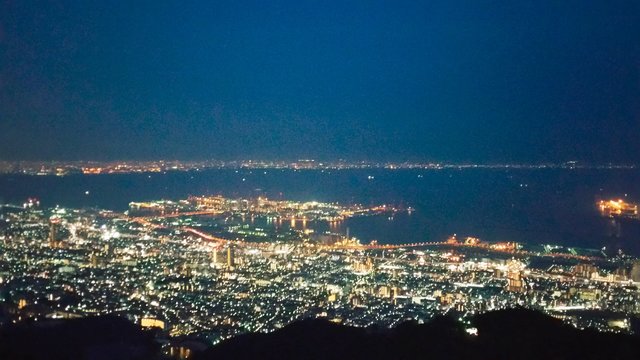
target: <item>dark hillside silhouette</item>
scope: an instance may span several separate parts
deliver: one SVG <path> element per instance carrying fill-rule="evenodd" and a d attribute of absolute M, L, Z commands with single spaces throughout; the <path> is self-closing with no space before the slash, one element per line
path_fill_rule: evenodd
<path fill-rule="evenodd" d="M 227 359 L 448 359 L 640 359 L 640 338 L 636 336 L 604 333 L 593 330 L 580 330 L 539 312 L 521 309 L 513 309 L 481 314 L 475 320 L 478 336 L 469 335 L 458 321 L 450 317 L 439 317 L 426 324 L 404 323 L 393 329 L 376 330 L 355 328 L 337 325 L 323 320 L 307 320 L 292 324 L 271 334 L 250 334 L 231 339 L 202 353 L 197 360 Z"/>
<path fill-rule="evenodd" d="M 357 328 L 340 325 L 325 320 L 309 319 L 293 323 L 273 333 L 240 335 L 193 355 L 195 360 L 240 359 L 307 359 L 488 359 L 640 359 L 640 336 L 605 333 L 589 330 L 580 330 L 539 312 L 521 309 L 514 309 L 486 313 L 476 317 L 473 324 L 478 330 L 477 336 L 468 334 L 460 322 L 449 316 L 438 317 L 426 324 L 407 322 L 392 329 L 380 328 Z M 49 321 L 8 325 L 0 329 L 0 359 L 36 360 L 127 359 L 163 359 L 159 344 L 150 333 L 122 318 L 106 316 L 69 320 Z"/>

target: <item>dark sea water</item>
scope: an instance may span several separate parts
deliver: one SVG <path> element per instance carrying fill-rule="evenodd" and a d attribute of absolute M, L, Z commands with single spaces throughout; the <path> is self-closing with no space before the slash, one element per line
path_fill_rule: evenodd
<path fill-rule="evenodd" d="M 349 228 L 350 234 L 366 242 L 375 239 L 382 243 L 393 243 L 440 240 L 455 233 L 461 236 L 476 236 L 488 241 L 514 241 L 531 244 L 549 243 L 590 248 L 622 249 L 628 253 L 640 255 L 640 222 L 630 220 L 614 221 L 600 217 L 595 206 L 596 199 L 612 197 L 640 200 L 640 170 L 568 170 L 564 169 L 510 170 L 471 169 L 461 170 L 349 170 L 331 171 L 303 170 L 230 170 L 226 169 L 197 172 L 173 172 L 164 174 L 78 175 L 64 177 L 8 175 L 0 176 L 0 202 L 21 203 L 28 197 L 38 197 L 44 206 L 95 207 L 124 211 L 130 201 L 185 198 L 189 195 L 218 194 L 230 197 L 245 197 L 263 195 L 277 199 L 310 200 L 371 205 L 383 203 L 416 208 L 412 215 L 398 214 L 391 220 L 382 216 L 350 219 L 334 230 L 344 232 Z"/>

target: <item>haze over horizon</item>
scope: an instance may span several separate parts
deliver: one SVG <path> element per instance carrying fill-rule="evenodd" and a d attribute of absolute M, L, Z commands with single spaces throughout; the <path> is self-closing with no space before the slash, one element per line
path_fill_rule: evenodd
<path fill-rule="evenodd" d="M 137 3 L 78 1 L 42 3 L 4 0 L 0 2 L 0 159 L 44 160 L 89 159 L 295 159 L 300 158 L 396 161 L 509 162 L 582 161 L 596 163 L 636 163 L 640 162 L 640 3 L 632 1 L 441 1 L 395 2 L 373 1 L 340 2 L 248 1 Z"/>

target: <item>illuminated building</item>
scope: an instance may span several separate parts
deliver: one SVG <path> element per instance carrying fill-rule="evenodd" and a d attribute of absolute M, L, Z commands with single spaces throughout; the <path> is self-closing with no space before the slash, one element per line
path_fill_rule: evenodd
<path fill-rule="evenodd" d="M 189 265 L 185 264 L 184 264 L 180 273 L 181 273 L 181 275 L 189 277 L 192 275 L 192 269 Z"/>
<path fill-rule="evenodd" d="M 524 290 L 523 285 L 523 281 L 521 277 L 521 273 L 519 271 L 515 271 L 513 272 L 509 272 L 507 278 L 508 283 L 507 287 L 507 291 L 514 292 L 521 292 Z"/>
<path fill-rule="evenodd" d="M 373 263 L 370 257 L 369 257 L 364 261 L 356 261 L 353 265 L 353 270 L 355 273 L 362 274 L 370 273 L 373 269 Z"/>
<path fill-rule="evenodd" d="M 167 329 L 166 324 L 165 322 L 156 318 L 146 317 L 145 317 L 140 320 L 140 326 L 144 328 L 158 328 L 162 330 L 166 330 Z"/>
<path fill-rule="evenodd" d="M 18 309 L 22 309 L 26 307 L 27 306 L 27 302 L 26 299 L 22 298 L 20 300 L 19 298 L 18 305 Z"/>
<path fill-rule="evenodd" d="M 318 234 L 312 234 L 311 239 L 315 242 L 322 245 L 333 245 L 337 243 L 341 240 L 342 236 L 338 234 L 322 233 Z"/>
<path fill-rule="evenodd" d="M 589 279 L 592 278 L 594 274 L 598 275 L 598 269 L 594 265 L 586 263 L 582 263 L 584 264 L 579 264 L 574 267 L 573 272 L 575 276 Z"/>
<path fill-rule="evenodd" d="M 640 261 L 635 261 L 632 267 L 630 276 L 632 281 L 636 282 L 640 282 Z"/>
<path fill-rule="evenodd" d="M 57 239 L 57 227 L 59 223 L 59 219 L 51 219 L 50 222 L 49 239 L 48 237 L 50 247 L 53 248 L 59 247 L 59 243 Z"/>
<path fill-rule="evenodd" d="M 465 245 L 476 245 L 480 244 L 480 240 L 478 238 L 472 237 L 467 237 L 465 240 Z"/>
<path fill-rule="evenodd" d="M 190 196 L 188 199 L 189 202 L 193 203 L 200 208 L 218 210 L 224 209 L 227 200 L 221 196 Z"/>
<path fill-rule="evenodd" d="M 598 204 L 599 210 L 603 216 L 612 217 L 616 217 L 637 219 L 639 218 L 638 205 L 639 204 L 629 203 L 621 199 L 616 200 L 607 200 L 609 201 L 601 200 Z"/>
<path fill-rule="evenodd" d="M 232 268 L 234 264 L 234 256 L 233 251 L 230 246 L 227 249 L 227 266 L 228 268 Z"/>
<path fill-rule="evenodd" d="M 391 297 L 391 287 L 384 285 L 382 286 L 380 286 L 377 293 L 379 294 L 377 295 L 384 298 L 388 298 Z"/>
<path fill-rule="evenodd" d="M 161 215 L 165 213 L 165 208 L 160 204 L 155 202 L 151 203 L 147 202 L 131 202 L 129 205 L 129 215 Z"/>
<path fill-rule="evenodd" d="M 506 290 L 510 292 L 524 292 L 524 283 L 522 277 L 522 268 L 525 266 L 520 262 L 515 260 L 511 260 L 507 265 L 507 285 Z"/>

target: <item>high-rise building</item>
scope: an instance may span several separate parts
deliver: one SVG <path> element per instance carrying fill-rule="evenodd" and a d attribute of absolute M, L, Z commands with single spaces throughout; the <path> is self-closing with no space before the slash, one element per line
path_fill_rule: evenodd
<path fill-rule="evenodd" d="M 49 241 L 49 245 L 52 249 L 58 247 L 57 234 L 57 228 L 59 221 L 60 220 L 55 219 L 51 219 L 50 222 Z"/>
<path fill-rule="evenodd" d="M 507 265 L 507 285 L 506 290 L 512 292 L 524 292 L 524 282 L 522 278 L 522 270 L 525 265 L 516 260 L 510 260 Z"/>
<path fill-rule="evenodd" d="M 521 292 L 524 290 L 523 286 L 523 282 L 520 271 L 515 271 L 511 272 L 511 270 L 507 275 L 507 291 L 516 292 Z"/>
<path fill-rule="evenodd" d="M 635 261 L 632 267 L 630 276 L 632 281 L 636 282 L 640 282 L 640 261 Z"/>
<path fill-rule="evenodd" d="M 573 274 L 577 277 L 585 278 L 590 279 L 594 274 L 598 274 L 598 268 L 592 264 L 584 263 L 583 263 L 576 265 L 573 269 Z"/>
<path fill-rule="evenodd" d="M 230 245 L 227 249 L 227 266 L 228 268 L 232 268 L 234 264 L 233 250 L 232 249 Z"/>

